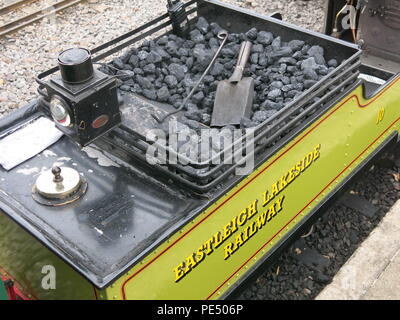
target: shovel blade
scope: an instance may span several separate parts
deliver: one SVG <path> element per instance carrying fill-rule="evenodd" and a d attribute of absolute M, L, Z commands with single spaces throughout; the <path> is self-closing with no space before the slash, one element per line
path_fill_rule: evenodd
<path fill-rule="evenodd" d="M 211 124 L 212 127 L 222 127 L 226 125 L 236 125 L 240 124 L 243 117 L 250 117 L 254 96 L 254 78 L 244 78 L 236 84 L 234 84 L 226 80 L 219 82 L 217 89 Z"/>

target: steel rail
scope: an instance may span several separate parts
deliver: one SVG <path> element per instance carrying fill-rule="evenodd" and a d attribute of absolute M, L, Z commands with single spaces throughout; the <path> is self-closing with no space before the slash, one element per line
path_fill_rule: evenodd
<path fill-rule="evenodd" d="M 0 15 L 3 15 L 12 11 L 19 8 L 20 7 L 37 1 L 39 0 L 23 0 L 21 1 L 15 1 L 11 3 L 7 4 L 3 7 L 0 8 Z"/>
<path fill-rule="evenodd" d="M 63 0 L 57 2 L 52 5 L 37 11 L 33 13 L 23 17 L 15 20 L 0 27 L 0 38 L 1 38 L 8 34 L 12 33 L 44 18 L 59 12 L 79 3 L 83 0 Z"/>

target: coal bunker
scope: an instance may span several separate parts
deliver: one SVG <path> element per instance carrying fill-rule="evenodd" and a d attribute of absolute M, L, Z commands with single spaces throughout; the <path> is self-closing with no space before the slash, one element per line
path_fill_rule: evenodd
<path fill-rule="evenodd" d="M 254 157 L 256 167 L 303 130 L 357 83 L 361 53 L 358 49 L 319 34 L 297 29 L 275 19 L 255 17 L 251 19 L 240 13 L 230 12 L 232 16 L 227 20 L 217 7 L 199 6 L 197 16 L 190 21 L 191 28 L 187 37 L 181 38 L 170 32 L 145 40 L 141 44 L 130 48 L 118 57 L 106 64 L 102 64 L 101 71 L 115 76 L 119 81 L 121 100 L 122 125 L 97 142 L 99 146 L 127 162 L 134 159 L 153 174 L 169 183 L 173 180 L 189 190 L 198 194 L 207 193 L 230 179 L 240 179 L 234 173 L 242 164 L 236 161 L 231 163 L 232 158 L 226 158 L 225 152 L 234 146 L 242 146 L 243 151 L 248 144 L 254 145 L 254 150 L 246 153 L 245 158 Z M 237 62 L 241 45 L 245 41 L 252 42 L 252 51 L 243 76 L 254 78 L 255 94 L 250 118 L 241 118 L 241 125 L 212 128 L 211 139 L 204 140 L 202 134 L 210 125 L 218 83 L 231 77 Z M 179 133 L 190 132 L 189 148 L 181 148 L 166 141 L 166 145 L 147 139 L 154 129 L 161 129 L 167 138 Z M 183 111 L 166 118 L 164 115 L 182 108 L 182 102 L 186 99 L 210 64 L 223 41 L 218 37 L 223 25 L 227 27 L 228 37 L 224 46 L 207 75 L 184 106 Z M 165 162 L 148 163 L 147 151 L 154 145 L 161 153 L 179 157 L 178 163 Z M 202 147 L 210 143 L 209 156 L 205 160 Z M 234 143 L 226 145 L 224 137 L 234 137 Z M 242 134 L 246 139 L 236 138 L 233 129 Z M 150 34 L 161 29 L 161 25 L 145 33 Z M 253 128 L 251 136 L 247 139 L 247 128 Z M 161 123 L 156 120 L 165 119 Z"/>
<path fill-rule="evenodd" d="M 254 127 L 262 123 L 295 99 L 338 66 L 338 62 L 335 58 L 326 62 L 324 48 L 318 45 L 311 45 L 301 40 L 284 41 L 270 32 L 253 28 L 244 33 L 230 33 L 226 44 L 206 77 L 187 104 L 181 121 L 193 129 L 199 129 L 210 124 L 218 82 L 229 78 L 234 70 L 242 41 L 248 40 L 253 44 L 250 59 L 244 71 L 244 76 L 255 78 L 255 96 L 251 118 L 242 118 L 241 128 Z M 184 39 L 172 34 L 162 36 L 156 40 L 146 40 L 138 47 L 132 48 L 103 68 L 101 70 L 117 76 L 121 79 L 120 90 L 134 93 L 150 100 L 169 104 L 176 108 L 180 107 L 182 103 L 211 61 L 222 41 L 216 37 L 221 28 L 215 21 L 210 23 L 203 17 L 199 17 L 188 37 Z"/>

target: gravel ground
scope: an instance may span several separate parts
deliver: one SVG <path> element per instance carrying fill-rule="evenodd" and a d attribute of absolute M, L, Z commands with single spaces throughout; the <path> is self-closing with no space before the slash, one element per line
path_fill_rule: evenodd
<path fill-rule="evenodd" d="M 35 76 L 55 65 L 55 60 L 59 52 L 73 46 L 79 46 L 91 48 L 110 40 L 152 19 L 165 12 L 165 1 L 145 0 L 116 0 L 111 2 L 104 0 L 88 0 L 40 22 L 25 28 L 0 40 L 0 117 L 36 98 L 37 85 L 34 81 Z M 283 13 L 285 20 L 315 30 L 321 30 L 323 22 L 323 0 L 304 1 L 300 0 L 289 0 L 282 2 L 278 0 L 255 0 L 251 1 L 243 0 L 224 0 L 227 2 L 251 9 L 263 13 L 271 13 L 277 11 Z M 13 15 L 8 14 L 6 18 L 11 18 L 22 13 L 18 12 Z M 46 6 L 47 1 L 41 0 L 39 4 Z M 23 9 L 29 12 L 29 7 Z M 8 0 L 3 0 L 3 4 Z M 1 19 L 0 23 L 5 23 Z"/>

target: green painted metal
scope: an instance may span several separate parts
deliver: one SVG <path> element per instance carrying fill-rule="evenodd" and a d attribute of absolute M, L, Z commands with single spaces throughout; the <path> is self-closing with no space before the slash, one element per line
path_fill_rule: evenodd
<path fill-rule="evenodd" d="M 1 279 L 1 273 L 0 275 L 0 301 L 3 301 L 8 300 L 8 297 L 6 289 L 4 284 L 2 280 Z"/>
<path fill-rule="evenodd" d="M 75 300 L 80 299 L 89 300 L 96 299 L 94 289 L 92 285 L 53 253 L 45 247 L 13 221 L 7 217 L 4 213 L 0 212 L 0 268 L 4 270 L 24 288 L 23 292 L 28 298 L 50 300 L 54 299 L 63 300 Z M 55 281 L 56 289 L 43 289 L 42 282 L 47 283 L 45 276 L 49 274 L 44 266 L 54 266 L 56 273 Z"/>

